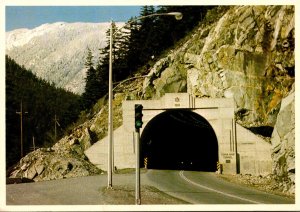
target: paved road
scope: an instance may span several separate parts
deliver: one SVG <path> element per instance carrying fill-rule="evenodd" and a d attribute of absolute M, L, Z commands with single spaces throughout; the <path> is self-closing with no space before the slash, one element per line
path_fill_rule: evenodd
<path fill-rule="evenodd" d="M 106 204 L 103 200 L 102 192 L 101 194 L 100 190 L 107 187 L 107 175 L 96 175 L 98 176 L 93 176 L 73 178 L 57 180 L 37 182 L 33 183 L 13 184 L 6 185 L 6 199 L 7 205 L 97 205 Z M 113 175 L 113 185 L 134 185 L 135 181 L 135 174 L 119 174 L 117 175 Z"/>
<path fill-rule="evenodd" d="M 296 202 L 291 199 L 259 191 L 246 187 L 234 184 L 226 181 L 217 177 L 214 173 L 203 172 L 164 170 L 165 171 L 157 170 L 149 170 L 146 175 L 148 182 L 162 191 L 191 203 L 198 204 L 293 204 Z"/>
<path fill-rule="evenodd" d="M 149 170 L 141 175 L 141 183 L 144 185 L 151 185 L 156 187 L 160 190 L 191 203 L 198 204 L 261 204 L 259 203 L 267 204 L 271 203 L 282 204 L 293 204 L 293 200 L 274 195 L 269 194 L 233 184 L 216 177 L 214 173 L 182 171 Z M 107 175 L 100 175 L 96 176 L 83 177 L 49 181 L 20 184 L 12 184 L 6 185 L 6 204 L 9 205 L 99 205 L 104 204 L 101 192 L 99 190 L 106 187 L 107 183 Z M 129 174 L 121 174 L 113 175 L 113 185 L 135 185 L 135 173 Z"/>

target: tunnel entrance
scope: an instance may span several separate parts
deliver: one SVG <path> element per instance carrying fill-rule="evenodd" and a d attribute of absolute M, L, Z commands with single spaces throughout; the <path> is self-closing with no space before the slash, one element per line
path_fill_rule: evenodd
<path fill-rule="evenodd" d="M 143 131 L 141 137 L 141 168 L 145 165 L 150 169 L 160 169 L 183 170 L 208 171 L 216 171 L 216 164 L 218 160 L 218 144 L 216 134 L 208 121 L 201 116 L 189 110 L 181 110 L 175 109 L 173 110 L 168 110 L 158 115 L 148 122 Z"/>

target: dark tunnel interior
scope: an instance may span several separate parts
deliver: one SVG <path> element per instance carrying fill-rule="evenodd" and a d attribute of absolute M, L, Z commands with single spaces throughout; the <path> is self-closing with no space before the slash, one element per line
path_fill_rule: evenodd
<path fill-rule="evenodd" d="M 208 121 L 201 116 L 189 110 L 168 110 L 153 118 L 145 127 L 141 136 L 141 155 L 140 160 L 141 167 L 145 167 L 145 165 L 150 169 L 186 170 L 205 171 L 216 171 L 216 164 L 218 160 L 218 142 L 214 131 Z"/>

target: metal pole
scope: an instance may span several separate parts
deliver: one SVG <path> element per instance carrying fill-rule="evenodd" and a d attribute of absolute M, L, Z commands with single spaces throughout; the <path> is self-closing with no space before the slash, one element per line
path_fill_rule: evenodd
<path fill-rule="evenodd" d="M 22 101 L 21 99 L 20 108 L 20 112 L 15 112 L 20 115 L 20 152 L 21 158 L 22 158 L 24 154 L 23 153 L 23 110 Z M 24 112 L 27 113 L 29 112 Z"/>
<path fill-rule="evenodd" d="M 236 157 L 236 173 L 239 174 L 240 172 L 240 160 L 238 152 L 237 141 L 237 134 L 236 127 L 236 123 L 235 119 L 232 119 L 233 127 L 234 143 L 235 147 L 234 149 Z"/>
<path fill-rule="evenodd" d="M 55 125 L 55 144 L 57 141 L 57 127 L 56 126 L 57 122 L 56 113 L 55 115 L 55 119 L 54 117 Z"/>
<path fill-rule="evenodd" d="M 108 165 L 108 188 L 112 188 L 112 142 L 113 132 L 112 134 L 113 128 L 113 120 L 112 115 L 113 117 L 112 110 L 112 52 L 113 34 L 113 25 L 111 20 L 110 35 L 110 44 L 109 63 L 109 103 L 108 101 L 109 106 L 108 111 L 109 109 L 108 122 Z"/>
<path fill-rule="evenodd" d="M 35 152 L 35 139 L 33 135 L 33 149 Z"/>
<path fill-rule="evenodd" d="M 21 159 L 23 156 L 23 113 L 22 102 L 21 100 L 20 111 L 20 124 L 21 128 L 20 126 L 21 140 L 20 138 L 21 142 Z"/>
<path fill-rule="evenodd" d="M 136 129 L 136 134 L 135 138 L 136 142 L 136 196 L 136 205 L 140 205 L 141 204 L 140 191 L 140 133 L 139 129 Z"/>

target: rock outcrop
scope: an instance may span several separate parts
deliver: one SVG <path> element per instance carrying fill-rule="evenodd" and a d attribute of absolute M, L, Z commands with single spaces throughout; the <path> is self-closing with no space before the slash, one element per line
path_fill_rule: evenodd
<path fill-rule="evenodd" d="M 161 59 L 153 66 L 144 82 L 143 89 L 144 98 L 149 99 L 159 98 L 168 92 L 187 92 L 196 97 L 211 98 L 234 98 L 236 107 L 235 112 L 236 121 L 244 127 L 249 128 L 266 128 L 271 129 L 275 126 L 272 138 L 274 166 L 273 173 L 277 179 L 282 189 L 289 193 L 293 193 L 295 186 L 295 144 L 294 99 L 289 94 L 293 88 L 295 80 L 295 9 L 293 5 L 277 5 L 273 6 L 248 6 L 218 7 L 208 13 L 205 19 L 193 33 L 165 57 Z"/>
<path fill-rule="evenodd" d="M 295 193 L 295 91 L 293 86 L 292 92 L 286 97 L 282 100 L 281 107 L 279 114 L 278 113 L 276 124 L 274 128 L 271 140 L 273 153 L 272 155 L 274 163 L 273 166 L 273 172 L 276 177 L 282 184 L 283 190 L 291 193 Z"/>
<path fill-rule="evenodd" d="M 40 181 L 58 179 L 99 174 L 103 172 L 89 162 L 84 153 L 87 148 L 91 146 L 92 141 L 91 137 L 91 133 L 88 128 L 82 128 L 80 127 L 76 129 L 70 135 L 63 138 L 52 147 L 50 148 L 40 148 L 28 154 L 20 160 L 20 161 L 13 169 L 8 172 L 8 178 L 25 178 L 36 181 Z"/>
<path fill-rule="evenodd" d="M 274 126 L 281 101 L 289 92 L 294 81 L 294 69 L 295 65 L 294 50 L 295 29 L 294 24 L 294 6 L 235 6 L 226 11 L 222 11 L 222 7 L 207 15 L 206 19 L 192 35 L 190 39 L 183 43 L 166 57 L 157 62 L 153 67 L 144 83 L 144 98 L 157 98 L 168 92 L 187 92 L 198 97 L 217 97 L 234 98 L 236 105 L 236 115 L 238 123 L 245 127 Z"/>

